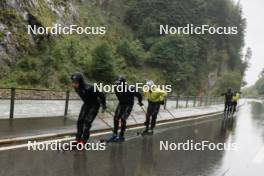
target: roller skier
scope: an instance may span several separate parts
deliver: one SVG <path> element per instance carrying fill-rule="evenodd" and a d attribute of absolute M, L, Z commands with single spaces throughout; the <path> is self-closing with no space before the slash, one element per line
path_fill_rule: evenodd
<path fill-rule="evenodd" d="M 160 105 L 164 105 L 164 102 L 166 98 L 167 94 L 168 93 L 160 89 L 156 86 L 152 80 L 150 80 L 146 82 L 146 84 L 148 88 L 144 90 L 144 95 L 148 102 L 148 106 L 146 114 L 145 129 L 142 133 L 142 135 L 154 134 L 153 133 L 153 131 L 156 125 L 156 122 L 158 114 L 160 109 Z"/>
<path fill-rule="evenodd" d="M 221 94 L 221 95 L 225 97 L 225 106 L 224 111 L 225 115 L 231 113 L 232 109 L 232 99 L 234 94 L 233 93 L 231 88 L 228 88 L 226 92 Z"/>
<path fill-rule="evenodd" d="M 101 104 L 102 110 L 103 113 L 106 109 L 106 102 L 105 95 L 101 92 L 100 92 L 92 85 L 86 83 L 85 80 L 84 76 L 80 73 L 76 73 L 71 76 L 72 84 L 73 87 L 83 102 L 79 116 L 77 122 L 77 131 L 75 141 L 71 144 L 76 145 L 85 145 L 89 139 L 90 135 L 90 130 L 92 126 L 92 124 L 98 113 Z"/>
<path fill-rule="evenodd" d="M 143 106 L 142 99 L 142 95 L 138 92 L 136 91 L 134 87 L 131 86 L 130 90 L 124 77 L 120 76 L 119 76 L 116 81 L 115 93 L 119 103 L 118 104 L 115 111 L 114 119 L 114 126 L 113 133 L 112 137 L 106 142 L 123 142 L 125 139 L 124 135 L 126 130 L 126 122 L 128 118 L 129 117 L 134 105 L 134 97 L 137 97 L 139 106 Z M 120 132 L 118 136 L 118 131 L 120 125 Z M 121 90 L 119 89 L 122 88 Z"/>
<path fill-rule="evenodd" d="M 234 114 L 235 113 L 237 109 L 238 101 L 240 99 L 241 93 L 240 91 L 235 91 L 235 92 L 232 98 L 232 113 Z"/>

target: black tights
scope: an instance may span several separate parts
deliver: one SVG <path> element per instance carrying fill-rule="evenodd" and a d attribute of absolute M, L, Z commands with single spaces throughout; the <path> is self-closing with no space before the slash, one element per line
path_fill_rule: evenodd
<path fill-rule="evenodd" d="M 155 128 L 156 124 L 157 116 L 159 112 L 160 106 L 160 104 L 158 103 L 149 102 L 149 103 L 146 116 L 146 123 L 145 121 L 146 130 L 150 129 L 149 128 L 149 124 L 151 124 L 151 130 L 153 130 Z"/>
<path fill-rule="evenodd" d="M 90 130 L 93 122 L 97 114 L 100 107 L 99 103 L 91 106 L 91 105 L 84 104 L 81 109 L 77 123 L 77 129 L 76 140 L 82 140 L 86 141 L 89 139 L 90 135 Z"/>
<path fill-rule="evenodd" d="M 115 117 L 114 120 L 114 135 L 117 135 L 119 126 L 119 122 L 121 121 L 121 127 L 120 136 L 124 136 L 124 135 L 126 128 L 126 120 L 122 119 L 119 119 Z"/>

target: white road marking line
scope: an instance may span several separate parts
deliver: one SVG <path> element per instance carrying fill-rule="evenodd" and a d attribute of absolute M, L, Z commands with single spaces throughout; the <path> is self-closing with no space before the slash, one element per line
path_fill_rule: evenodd
<path fill-rule="evenodd" d="M 201 116 L 201 117 L 185 119 L 173 121 L 159 123 L 155 126 L 160 126 L 169 124 L 178 123 L 186 121 L 198 120 L 200 119 L 207 118 L 221 114 L 221 113 L 217 114 L 214 114 Z M 4 147 L 0 147 L 0 151 L 12 150 L 13 149 L 25 148 L 29 146 L 29 144 L 18 144 L 20 145 L 8 146 Z M 59 142 L 72 140 L 76 139 L 73 137 L 66 137 L 62 139 L 50 140 L 40 142 L 36 142 L 36 144 L 50 143 L 58 141 Z M 92 134 L 90 135 L 93 136 L 99 136 L 107 134 L 111 134 L 112 132 L 113 131 L 109 131 L 107 132 L 103 132 Z M 141 126 L 137 127 L 129 128 L 128 131 L 139 129 L 145 128 L 145 126 Z"/>
<path fill-rule="evenodd" d="M 21 144 L 13 146 L 2 147 L 1 146 L 0 151 L 11 150 L 13 149 L 24 148 L 29 146 L 29 144 Z M 51 140 L 40 142 L 35 143 L 38 144 L 47 144 L 45 143 L 49 144 L 47 143 L 57 142 L 55 141 L 60 142 L 74 139 L 72 136 L 71 138 L 59 139 L 55 140 Z"/>
<path fill-rule="evenodd" d="M 254 158 L 252 162 L 255 164 L 261 164 L 263 162 L 264 158 L 264 146 L 262 146 L 260 150 L 258 152 Z"/>
<path fill-rule="evenodd" d="M 76 138 L 74 137 L 66 137 L 62 139 L 50 140 L 38 142 L 35 143 L 38 144 L 46 144 L 56 142 L 61 142 L 66 141 L 73 140 Z M 29 144 L 18 144 L 20 145 L 8 146 L 4 147 L 0 147 L 0 151 L 13 150 L 11 149 L 25 148 L 29 146 Z M 109 134 L 113 132 L 102 132 L 100 133 L 93 134 L 90 136 L 98 136 L 106 134 Z M 35 140 L 31 141 L 32 142 Z"/>
<path fill-rule="evenodd" d="M 14 141 L 24 140 L 31 139 L 32 137 L 37 138 L 41 138 L 53 136 L 56 136 L 56 133 L 51 133 L 47 134 L 37 135 L 33 136 L 21 137 L 10 138 Z M 4 140 L 0 140 L 0 142 L 7 142 L 11 140 L 9 139 L 2 139 Z"/>

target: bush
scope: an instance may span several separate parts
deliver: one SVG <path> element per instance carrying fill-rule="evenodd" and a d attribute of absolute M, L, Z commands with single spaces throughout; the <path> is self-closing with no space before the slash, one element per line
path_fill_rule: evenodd
<path fill-rule="evenodd" d="M 118 53 L 126 59 L 126 61 L 129 65 L 136 66 L 142 66 L 144 62 L 146 55 L 144 49 L 142 47 L 141 43 L 138 41 L 132 41 L 124 40 L 118 47 L 117 49 Z"/>
<path fill-rule="evenodd" d="M 27 71 L 37 69 L 40 67 L 41 63 L 39 59 L 40 58 L 30 57 L 25 57 L 21 59 L 20 59 L 17 64 L 18 69 L 20 69 L 24 71 Z"/>
<path fill-rule="evenodd" d="M 195 74 L 197 63 L 199 62 L 198 55 L 198 51 L 199 49 L 195 41 L 191 40 L 187 37 L 183 36 L 169 36 L 163 38 L 158 42 L 151 47 L 151 56 L 148 62 L 163 70 L 163 75 L 165 72 L 168 81 L 173 85 L 175 89 L 182 89 L 182 91 L 186 91 L 188 87 L 198 79 Z"/>
<path fill-rule="evenodd" d="M 98 81 L 102 81 L 106 83 L 108 83 L 112 82 L 115 77 L 115 68 L 113 54 L 111 48 L 106 44 L 101 44 L 103 45 L 99 45 L 93 52 L 92 57 L 93 58 L 92 63 L 92 75 L 94 79 Z"/>
<path fill-rule="evenodd" d="M 41 78 L 40 74 L 36 71 L 32 70 L 27 72 L 19 71 L 13 72 L 14 78 L 16 82 L 20 85 L 27 85 L 38 86 L 40 84 L 41 80 L 40 78 Z"/>

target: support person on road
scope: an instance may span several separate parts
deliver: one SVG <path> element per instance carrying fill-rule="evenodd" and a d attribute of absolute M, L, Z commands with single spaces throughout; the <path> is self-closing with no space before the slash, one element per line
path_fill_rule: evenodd
<path fill-rule="evenodd" d="M 148 100 L 148 106 L 146 116 L 145 127 L 146 125 L 143 135 L 148 133 L 152 134 L 155 127 L 158 113 L 159 113 L 161 103 L 162 104 L 164 104 L 165 99 L 167 95 L 167 94 L 165 91 L 161 90 L 158 88 L 157 87 L 152 80 L 150 80 L 146 82 L 148 89 L 143 90 L 145 98 Z M 150 126 L 150 132 L 149 129 L 149 124 Z"/>
<path fill-rule="evenodd" d="M 99 110 L 101 104 L 103 111 L 106 109 L 106 104 L 105 95 L 101 92 L 94 88 L 94 86 L 86 83 L 84 77 L 81 73 L 76 73 L 71 76 L 71 78 L 73 87 L 84 103 L 81 108 L 77 123 L 77 129 L 76 140 L 75 144 L 82 143 L 80 144 L 85 144 L 89 138 L 90 136 L 90 130 L 93 122 Z"/>
<path fill-rule="evenodd" d="M 232 101 L 233 93 L 231 88 L 228 88 L 226 93 L 223 93 L 220 95 L 225 96 L 225 106 L 224 113 L 227 114 L 225 113 L 230 113 L 232 109 Z"/>
<path fill-rule="evenodd" d="M 236 91 L 235 92 L 232 98 L 232 113 L 235 113 L 237 109 L 238 100 L 239 100 L 241 93 L 242 92 Z"/>
<path fill-rule="evenodd" d="M 114 125 L 113 136 L 110 138 L 109 142 L 122 142 L 125 140 L 124 135 L 126 128 L 126 122 L 132 110 L 134 103 L 134 97 L 137 97 L 138 101 L 138 105 L 143 106 L 141 93 L 137 92 L 133 86 L 129 91 L 127 83 L 124 77 L 120 76 L 119 76 L 116 81 L 116 85 L 121 87 L 117 88 L 116 86 L 115 91 L 115 93 L 118 99 L 119 103 L 116 109 L 114 117 Z M 121 122 L 121 128 L 119 136 L 118 135 L 118 131 L 120 120 Z M 124 90 L 119 90 L 119 88 L 121 88 Z"/>

